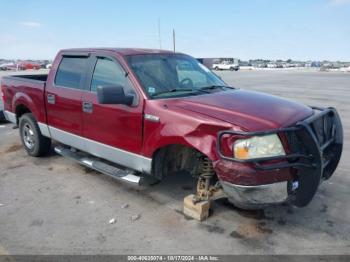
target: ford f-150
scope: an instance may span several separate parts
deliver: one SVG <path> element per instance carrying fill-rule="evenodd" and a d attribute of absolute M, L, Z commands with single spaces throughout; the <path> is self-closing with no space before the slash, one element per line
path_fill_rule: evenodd
<path fill-rule="evenodd" d="M 202 181 L 205 194 L 210 195 L 211 190 L 220 188 L 232 203 L 243 208 L 259 208 L 265 205 L 288 202 L 300 207 L 305 206 L 310 202 L 322 181 L 329 179 L 337 167 L 342 151 L 343 138 L 341 122 L 336 109 L 311 107 L 270 95 L 231 87 L 191 56 L 163 50 L 101 48 L 97 49 L 70 49 L 59 51 L 48 75 L 30 75 L 3 77 L 1 84 L 6 119 L 18 125 L 23 145 L 28 154 L 35 157 L 42 156 L 51 149 L 51 139 L 59 142 L 54 151 L 84 165 L 121 180 L 139 183 L 142 177 L 150 176 L 159 179 L 174 171 L 185 171 Z"/>

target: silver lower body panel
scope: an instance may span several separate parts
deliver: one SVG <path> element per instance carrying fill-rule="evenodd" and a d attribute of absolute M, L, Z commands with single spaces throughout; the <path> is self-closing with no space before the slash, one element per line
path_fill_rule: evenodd
<path fill-rule="evenodd" d="M 16 114 L 13 113 L 8 111 L 5 111 L 3 112 L 6 120 L 12 123 L 17 124 L 17 121 Z"/>

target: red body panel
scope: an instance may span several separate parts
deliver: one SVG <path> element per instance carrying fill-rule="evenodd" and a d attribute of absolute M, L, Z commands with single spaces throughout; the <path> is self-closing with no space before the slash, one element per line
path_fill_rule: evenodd
<path fill-rule="evenodd" d="M 45 98 L 47 117 L 47 123 L 48 125 L 68 132 L 77 135 L 82 135 L 82 107 L 81 100 L 83 91 L 81 90 L 66 88 L 55 87 L 54 82 L 55 77 L 58 66 L 62 57 L 60 52 L 56 57 L 47 79 L 45 93 Z M 48 95 L 53 95 L 55 98 L 55 104 L 51 104 L 47 103 L 47 99 Z"/>
<path fill-rule="evenodd" d="M 306 106 L 278 97 L 261 93 L 239 89 L 235 90 L 185 98 L 174 102 L 177 107 L 183 108 L 189 111 L 197 112 L 223 121 L 228 122 L 245 130 L 254 131 L 265 130 L 288 126 L 293 124 L 302 119 L 305 119 L 313 113 L 312 109 Z"/>
<path fill-rule="evenodd" d="M 293 174 L 291 169 L 281 169 L 277 171 L 259 171 L 255 169 L 252 165 L 248 164 L 244 164 L 220 159 L 214 162 L 214 168 L 220 180 L 228 182 L 233 184 L 240 185 L 245 185 L 249 186 L 254 185 L 267 184 L 279 182 L 292 180 L 292 174 Z"/>
<path fill-rule="evenodd" d="M 84 93 L 83 97 L 83 101 L 89 102 L 93 103 L 93 113 L 83 113 L 83 137 L 108 145 L 122 149 L 133 153 L 142 154 L 142 106 L 134 107 L 130 107 L 123 105 L 102 105 L 98 104 L 96 93 L 92 93 Z"/>
<path fill-rule="evenodd" d="M 140 99 L 139 102 L 136 106 L 131 107 L 123 105 L 101 105 L 98 103 L 97 94 L 92 92 L 84 92 L 82 99 L 85 102 L 92 102 L 93 106 L 93 113 L 83 113 L 83 136 L 98 142 L 114 147 L 138 154 L 142 155 L 143 121 L 143 109 L 144 101 L 142 92 L 137 88 L 134 89 Z M 93 54 L 97 53 L 108 57 L 112 57 L 118 61 L 125 69 L 127 65 L 122 57 L 115 52 L 103 50 L 105 51 L 92 51 Z M 134 79 L 131 74 L 129 77 L 136 87 L 135 78 Z"/>
<path fill-rule="evenodd" d="M 83 92 L 80 90 L 53 88 L 49 83 L 45 95 L 46 100 L 48 95 L 53 95 L 55 98 L 55 104 L 46 103 L 47 107 L 47 123 L 51 126 L 68 132 L 77 135 L 82 135 L 82 105 L 81 100 Z"/>
<path fill-rule="evenodd" d="M 162 147 L 173 144 L 180 144 L 194 148 L 208 156 L 212 159 L 217 159 L 216 148 L 216 140 L 217 132 L 220 130 L 230 129 L 232 125 L 198 113 L 188 111 L 174 106 L 174 100 L 171 99 L 167 100 L 147 100 L 145 107 L 145 114 L 159 116 L 160 122 L 144 121 L 144 154 L 151 158 L 156 150 Z"/>
<path fill-rule="evenodd" d="M 13 78 L 9 81 L 6 77 L 2 79 L 2 89 L 5 97 L 4 104 L 4 110 L 6 110 L 15 113 L 17 105 L 23 105 L 27 107 L 36 117 L 39 122 L 46 123 L 46 109 L 44 99 L 44 95 L 45 83 L 27 81 L 24 79 L 17 78 Z"/>
<path fill-rule="evenodd" d="M 82 51 L 94 53 L 108 53 L 116 58 L 129 73 L 129 77 L 132 82 L 139 97 L 139 104 L 135 107 L 130 107 L 123 105 L 99 105 L 95 94 L 87 91 L 55 88 L 53 82 L 61 56 L 60 52 L 56 58 L 47 79 L 46 94 L 43 86 L 28 82 L 24 79 L 18 81 L 13 78 L 6 78 L 1 82 L 6 98 L 4 109 L 15 113 L 15 108 L 21 104 L 27 106 L 34 114 L 38 121 L 63 130 L 107 145 L 152 158 L 155 152 L 162 147 L 173 144 L 179 144 L 194 148 L 206 155 L 213 161 L 215 169 L 220 179 L 234 184 L 249 185 L 264 184 L 290 180 L 292 176 L 291 170 L 268 172 L 257 171 L 248 164 L 235 163 L 219 159 L 217 152 L 217 133 L 221 130 L 229 130 L 260 131 L 289 126 L 311 115 L 313 111 L 308 107 L 280 98 L 255 92 L 240 90 L 227 91 L 182 98 L 149 100 L 127 64 L 124 55 L 165 52 L 167 51 L 133 49 L 75 49 L 75 51 Z M 82 112 L 82 101 L 92 102 L 94 111 L 90 114 Z M 56 105 L 46 104 L 47 94 L 53 94 L 56 98 Z M 159 122 L 144 120 L 145 113 L 159 118 Z"/>

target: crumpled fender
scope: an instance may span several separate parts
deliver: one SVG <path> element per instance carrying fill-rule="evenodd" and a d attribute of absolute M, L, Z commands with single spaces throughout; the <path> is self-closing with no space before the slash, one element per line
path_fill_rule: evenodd
<path fill-rule="evenodd" d="M 144 120 L 144 141 L 143 152 L 144 156 L 152 158 L 155 152 L 159 149 L 166 146 L 176 144 L 190 147 L 195 149 L 202 153 L 215 162 L 218 158 L 216 151 L 217 131 L 231 129 L 233 125 L 195 112 L 189 112 L 186 110 L 179 108 L 173 110 L 165 106 L 158 103 L 154 103 L 152 108 L 146 108 L 149 110 L 145 110 L 145 114 L 149 114 L 158 117 L 159 121 Z"/>

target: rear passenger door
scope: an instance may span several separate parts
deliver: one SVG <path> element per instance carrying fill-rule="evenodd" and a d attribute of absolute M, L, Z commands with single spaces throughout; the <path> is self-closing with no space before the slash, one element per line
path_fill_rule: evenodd
<path fill-rule="evenodd" d="M 73 56 L 69 55 L 63 55 L 57 69 L 55 77 L 51 83 L 47 85 L 46 90 L 47 117 L 51 135 L 55 139 L 63 143 L 72 145 L 71 140 L 73 139 L 72 134 L 80 136 L 82 133 L 82 96 L 85 87 L 86 73 L 88 68 L 89 56 L 77 55 Z"/>

